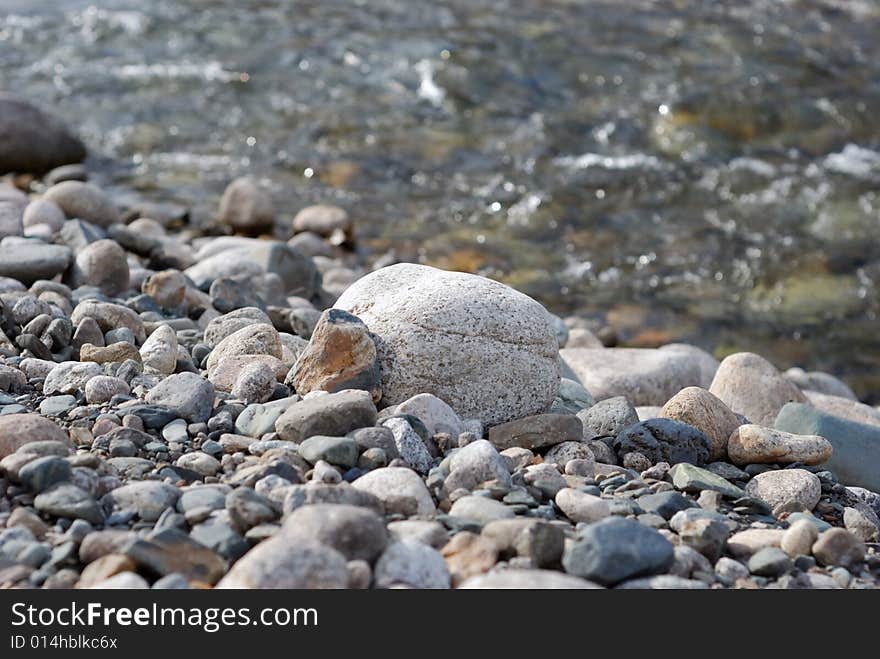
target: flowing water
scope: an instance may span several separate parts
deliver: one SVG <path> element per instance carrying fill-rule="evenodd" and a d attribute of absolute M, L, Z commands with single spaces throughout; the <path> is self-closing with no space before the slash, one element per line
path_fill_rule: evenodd
<path fill-rule="evenodd" d="M 703 2 L 678 0 L 383 0 L 298 2 L 277 0 L 0 0 L 0 88 L 18 92 L 60 113 L 88 141 L 100 182 L 141 198 L 190 207 L 194 219 L 210 217 L 226 182 L 246 172 L 266 180 L 286 216 L 317 200 L 340 204 L 355 214 L 363 251 L 372 259 L 393 247 L 400 258 L 486 274 L 533 294 L 558 314 L 579 313 L 609 323 L 630 346 L 688 339 L 723 355 L 742 348 L 761 352 L 781 366 L 800 365 L 841 374 L 866 399 L 880 403 L 880 337 L 878 330 L 880 264 L 880 4 L 874 0 L 744 0 Z"/>

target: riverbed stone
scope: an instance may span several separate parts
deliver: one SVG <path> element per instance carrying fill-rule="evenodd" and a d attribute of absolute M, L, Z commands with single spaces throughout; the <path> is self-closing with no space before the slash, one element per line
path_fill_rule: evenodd
<path fill-rule="evenodd" d="M 194 373 L 186 372 L 169 376 L 148 392 L 146 398 L 147 403 L 164 407 L 172 411 L 179 417 L 193 423 L 205 422 L 210 418 L 214 397 L 214 387 L 211 383 Z"/>
<path fill-rule="evenodd" d="M 693 426 L 666 418 L 658 418 L 638 423 L 624 429 L 613 441 L 614 450 L 621 456 L 631 452 L 641 453 L 653 464 L 660 462 L 676 463 L 685 462 L 700 466 L 708 461 L 712 443 L 705 434 Z"/>
<path fill-rule="evenodd" d="M 726 406 L 722 401 L 706 390 L 698 387 L 687 387 L 670 398 L 663 407 L 659 416 L 688 424 L 700 430 L 709 438 L 711 443 L 709 460 L 725 460 L 727 443 L 731 434 L 741 423 L 741 419 Z"/>
<path fill-rule="evenodd" d="M 788 380 L 768 361 L 757 354 L 744 352 L 731 355 L 724 359 L 718 369 L 709 391 L 721 400 L 734 412 L 744 416 L 752 423 L 767 426 L 771 426 L 784 405 L 790 402 L 806 403 L 807 399 L 797 386 Z"/>
<path fill-rule="evenodd" d="M 531 450 L 538 449 L 569 441 L 580 441 L 583 437 L 583 424 L 577 416 L 558 414 L 541 414 L 526 417 L 491 427 L 489 431 L 488 440 L 500 451 L 515 447 L 524 448 Z"/>
<path fill-rule="evenodd" d="M 821 482 L 814 474 L 802 469 L 782 469 L 758 474 L 751 479 L 745 488 L 747 493 L 764 501 L 772 508 L 793 501 L 803 505 L 806 510 L 812 510 L 818 502 L 821 495 Z"/>
<path fill-rule="evenodd" d="M 415 514 L 424 515 L 433 515 L 436 510 L 434 502 L 423 480 L 411 469 L 403 467 L 385 467 L 372 470 L 356 479 L 352 484 L 354 488 L 373 495 L 385 504 L 386 508 L 396 506 L 402 501 L 408 508 L 411 501 Z"/>
<path fill-rule="evenodd" d="M 502 284 L 479 276 L 411 264 L 397 264 L 373 272 L 349 287 L 334 306 L 354 314 L 368 326 L 376 342 L 382 378 L 383 401 L 388 404 L 398 404 L 419 393 L 431 393 L 445 401 L 463 418 L 477 418 L 487 424 L 496 424 L 542 411 L 551 404 L 559 388 L 559 370 L 555 332 L 547 312 L 534 300 Z"/>
<path fill-rule="evenodd" d="M 824 438 L 817 435 L 797 435 L 753 424 L 746 424 L 738 427 L 731 435 L 728 446 L 728 453 L 732 462 L 740 466 L 759 463 L 791 464 L 796 462 L 811 465 L 821 464 L 831 457 L 833 450 L 831 444 Z"/>
<path fill-rule="evenodd" d="M 369 393 L 361 390 L 349 390 L 341 392 L 321 395 L 296 402 L 285 410 L 275 423 L 275 428 L 281 439 L 298 443 L 314 435 L 343 436 L 355 429 L 376 425 L 377 411 Z"/>

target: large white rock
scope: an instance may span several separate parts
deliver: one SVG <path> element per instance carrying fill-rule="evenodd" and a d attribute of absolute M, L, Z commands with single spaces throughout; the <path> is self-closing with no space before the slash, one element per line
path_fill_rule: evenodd
<path fill-rule="evenodd" d="M 635 406 L 662 406 L 683 388 L 691 386 L 706 386 L 706 360 L 707 354 L 697 348 L 674 347 L 660 349 L 638 348 L 583 348 L 563 349 L 558 352 L 569 372 L 567 378 L 572 375 L 599 401 L 618 396 L 624 396 Z"/>
<path fill-rule="evenodd" d="M 560 381 L 555 330 L 549 315 L 541 305 L 527 296 L 497 282 L 475 275 L 446 271 L 415 264 L 397 264 L 376 271 L 357 281 L 341 295 L 335 306 L 357 316 L 366 323 L 376 340 L 382 375 L 383 401 L 387 404 L 398 404 L 419 393 L 431 393 L 445 401 L 462 417 L 479 419 L 485 423 L 496 424 L 544 411 L 552 402 L 558 390 Z"/>

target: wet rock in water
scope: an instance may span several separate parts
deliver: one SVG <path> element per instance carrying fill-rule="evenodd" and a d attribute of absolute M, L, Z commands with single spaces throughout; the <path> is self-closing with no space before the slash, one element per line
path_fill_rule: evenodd
<path fill-rule="evenodd" d="M 399 586 L 427 589 L 446 589 L 450 587 L 451 578 L 443 557 L 437 550 L 416 541 L 407 539 L 391 544 L 377 561 L 374 572 L 374 580 L 376 588 L 387 588 Z"/>
<path fill-rule="evenodd" d="M 779 470 L 764 472 L 753 477 L 746 486 L 747 493 L 764 501 L 773 509 L 781 505 L 791 502 L 802 504 L 806 510 L 812 510 L 819 501 L 821 494 L 821 482 L 814 474 L 802 469 L 783 469 Z"/>
<path fill-rule="evenodd" d="M 583 439 L 591 440 L 597 437 L 615 437 L 625 428 L 638 423 L 640 419 L 635 409 L 626 397 L 618 396 L 599 401 L 588 409 L 576 413 L 583 425 Z"/>
<path fill-rule="evenodd" d="M 689 351 L 634 348 L 604 348 L 598 349 L 578 348 L 559 350 L 559 355 L 569 370 L 597 401 L 624 395 L 633 405 L 654 405 L 661 406 L 682 389 L 691 386 L 700 386 L 704 384 L 699 359 Z"/>
<path fill-rule="evenodd" d="M 583 437 L 583 424 L 577 416 L 556 414 L 540 414 L 522 418 L 499 425 L 493 426 L 489 431 L 489 441 L 500 451 L 515 447 L 534 449 L 538 449 L 569 441 L 580 441 Z"/>
<path fill-rule="evenodd" d="M 125 251 L 114 241 L 109 239 L 96 241 L 86 246 L 76 255 L 70 275 L 70 282 L 72 287 L 91 286 L 97 287 L 101 292 L 109 296 L 117 296 L 129 289 L 129 269 Z"/>
<path fill-rule="evenodd" d="M 350 390 L 332 394 L 321 395 L 294 403 L 276 421 L 275 428 L 281 439 L 298 443 L 314 435 L 342 436 L 354 430 L 375 425 L 377 413 L 371 397 L 368 392 L 357 390 Z"/>
<path fill-rule="evenodd" d="M 72 251 L 67 247 L 60 245 L 50 245 L 34 242 L 14 244 L 0 244 L 0 276 L 15 279 L 26 285 L 30 285 L 39 280 L 50 279 L 64 272 L 72 260 Z"/>
<path fill-rule="evenodd" d="M 563 557 L 563 566 L 568 573 L 605 585 L 614 585 L 622 581 L 636 577 L 664 573 L 674 562 L 673 545 L 658 532 L 631 520 L 619 517 L 612 517 L 587 526 Z"/>
<path fill-rule="evenodd" d="M 168 324 L 162 324 L 155 329 L 144 342 L 139 351 L 145 372 L 166 375 L 174 373 L 177 362 L 178 343 L 175 331 Z"/>
<path fill-rule="evenodd" d="M 146 399 L 147 403 L 164 407 L 172 411 L 179 417 L 193 423 L 206 422 L 210 418 L 214 397 L 214 387 L 210 382 L 193 373 L 185 372 L 169 376 L 148 392 Z"/>
<path fill-rule="evenodd" d="M 333 548 L 341 553 L 349 560 L 364 560 L 372 564 L 384 551 L 388 543 L 388 533 L 381 517 L 371 510 L 357 506 L 338 504 L 314 504 L 299 508 L 287 517 L 280 533 L 287 542 L 294 545 L 302 541 L 314 541 Z"/>
<path fill-rule="evenodd" d="M 613 441 L 614 450 L 621 456 L 631 452 L 638 452 L 646 457 L 654 464 L 661 462 L 676 463 L 683 462 L 702 466 L 709 458 L 712 443 L 705 434 L 693 426 L 669 419 L 659 418 L 638 423 L 623 430 Z"/>
<path fill-rule="evenodd" d="M 425 393 L 414 396 L 399 404 L 395 409 L 395 414 L 402 415 L 411 415 L 417 417 L 425 426 L 430 436 L 434 436 L 438 433 L 446 433 L 453 437 L 457 437 L 463 430 L 463 422 L 456 412 L 445 402 L 432 394 Z"/>
<path fill-rule="evenodd" d="M 274 224 L 275 211 L 271 198 L 268 193 L 261 189 L 254 179 L 245 177 L 236 179 L 228 185 L 221 198 L 218 216 L 220 222 L 230 227 L 235 231 L 248 234 L 270 233 Z"/>
<path fill-rule="evenodd" d="M 18 96 L 5 92 L 0 92 L 0 175 L 12 172 L 42 174 L 58 166 L 83 161 L 86 155 L 85 145 L 65 127 L 59 119 Z"/>
<path fill-rule="evenodd" d="M 414 264 L 399 264 L 378 270 L 359 280 L 344 292 L 334 306 L 358 316 L 374 334 L 381 369 L 383 401 L 388 404 L 398 404 L 419 393 L 432 393 L 446 402 L 462 417 L 479 419 L 485 423 L 500 423 L 539 412 L 551 404 L 559 388 L 559 371 L 555 331 L 545 310 L 534 300 L 502 284 L 478 276 L 441 270 Z"/>
<path fill-rule="evenodd" d="M 311 336 L 308 346 L 300 355 L 286 380 L 301 395 L 316 390 L 336 392 L 346 389 L 361 389 L 369 392 L 376 403 L 381 399 L 381 387 L 379 365 L 376 347 L 367 327 L 359 318 L 339 309 L 329 309 L 323 313 Z"/>
<path fill-rule="evenodd" d="M 758 463 L 773 463 L 780 464 L 801 463 L 809 465 L 821 464 L 832 456 L 832 446 L 825 438 L 815 435 L 797 435 L 752 424 L 746 424 L 737 428 L 730 437 L 728 448 L 729 459 L 735 464 L 741 466 Z"/>
<path fill-rule="evenodd" d="M 92 184 L 78 181 L 65 181 L 50 187 L 44 194 L 44 198 L 57 204 L 64 212 L 67 218 L 83 220 L 99 227 L 105 228 L 119 221 L 119 211 L 104 191 Z"/>
<path fill-rule="evenodd" d="M 352 484 L 355 489 L 371 494 L 384 503 L 387 510 L 401 508 L 408 510 L 413 510 L 411 514 L 426 515 L 433 515 L 436 511 L 434 502 L 423 480 L 411 469 L 403 467 L 385 467 L 370 471 L 356 479 Z"/>
<path fill-rule="evenodd" d="M 789 402 L 806 403 L 806 398 L 799 388 L 784 377 L 772 364 L 762 357 L 753 353 L 736 353 L 724 359 L 718 369 L 709 391 L 720 399 L 733 411 L 744 416 L 752 423 L 767 426 L 772 426 L 780 409 Z"/>
<path fill-rule="evenodd" d="M 783 407 L 772 426 L 779 430 L 802 435 L 817 435 L 825 438 L 832 446 L 833 452 L 825 464 L 826 468 L 834 473 L 843 484 L 859 486 L 875 491 L 880 491 L 880 428 L 843 419 L 823 412 L 805 404 L 790 403 Z"/>
<path fill-rule="evenodd" d="M 313 542 L 299 542 L 292 545 L 282 536 L 276 536 L 260 543 L 237 561 L 217 585 L 217 588 L 239 589 L 243 588 L 290 589 L 342 589 L 348 587 L 349 577 L 345 556 L 328 546 Z"/>
<path fill-rule="evenodd" d="M 826 566 L 832 566 L 855 567 L 863 561 L 865 554 L 865 544 L 851 533 L 842 528 L 832 528 L 822 533 L 812 547 L 812 553 L 820 564 Z"/>
<path fill-rule="evenodd" d="M 724 460 L 727 455 L 727 445 L 730 435 L 741 423 L 740 418 L 727 407 L 722 401 L 706 390 L 698 387 L 687 387 L 668 400 L 658 416 L 688 424 L 700 430 L 709 438 L 711 443 L 710 460 Z"/>
<path fill-rule="evenodd" d="M 54 422 L 36 414 L 11 414 L 9 415 L 0 415 L 0 459 L 5 457 L 15 452 L 22 446 L 31 442 L 52 441 L 70 445 L 67 433 Z"/>

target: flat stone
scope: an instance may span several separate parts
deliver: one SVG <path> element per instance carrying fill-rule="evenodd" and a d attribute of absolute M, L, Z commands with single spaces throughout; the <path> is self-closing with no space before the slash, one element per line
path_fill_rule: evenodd
<path fill-rule="evenodd" d="M 490 428 L 488 440 L 500 451 L 515 447 L 526 448 L 531 450 L 543 448 L 567 441 L 580 441 L 583 436 L 583 426 L 581 421 L 577 416 L 556 414 L 539 414 L 512 421 Z"/>
<path fill-rule="evenodd" d="M 799 435 L 751 424 L 739 426 L 731 435 L 728 446 L 728 453 L 732 462 L 740 466 L 764 463 L 789 464 L 796 462 L 811 465 L 821 464 L 831 457 L 833 450 L 831 444 L 823 437 L 816 435 Z"/>
<path fill-rule="evenodd" d="M 613 585 L 631 578 L 663 573 L 671 566 L 674 560 L 673 545 L 658 532 L 634 521 L 620 517 L 611 517 L 587 526 L 563 557 L 565 571 L 603 585 Z"/>
<path fill-rule="evenodd" d="M 737 499 L 746 495 L 745 491 L 735 486 L 713 472 L 685 463 L 680 463 L 672 469 L 673 484 L 677 489 L 688 492 L 697 492 L 705 490 L 719 491 L 723 496 L 733 499 Z"/>
<path fill-rule="evenodd" d="M 779 547 L 781 543 L 784 531 L 780 529 L 753 529 L 744 530 L 734 534 L 727 540 L 727 548 L 734 557 L 741 559 L 746 559 L 761 549 L 768 547 Z"/>
<path fill-rule="evenodd" d="M 109 502 L 119 510 L 133 510 L 145 521 L 156 521 L 166 508 L 174 507 L 180 495 L 178 488 L 159 481 L 142 481 L 130 483 L 115 489 L 106 496 Z"/>
<path fill-rule="evenodd" d="M 481 525 L 485 525 L 495 520 L 515 517 L 514 509 L 496 500 L 480 496 L 469 495 L 457 499 L 448 512 L 452 516 L 473 521 Z"/>
<path fill-rule="evenodd" d="M 179 574 L 194 582 L 213 585 L 223 576 L 227 568 L 226 562 L 219 556 L 208 548 L 193 540 L 186 533 L 174 528 L 167 528 L 150 534 L 146 539 L 137 539 L 124 549 L 124 553 L 144 570 L 159 576 L 165 576 L 171 574 Z"/>
<path fill-rule="evenodd" d="M 13 245 L 9 244 L 0 245 L 0 276 L 12 278 L 28 286 L 39 280 L 49 280 L 62 273 L 66 270 L 72 259 L 72 250 L 66 246 L 44 244 L 36 242 L 25 242 Z"/>
<path fill-rule="evenodd" d="M 298 443 L 314 435 L 343 436 L 355 429 L 372 426 L 376 423 L 377 413 L 371 397 L 367 392 L 356 390 L 350 390 L 342 392 L 317 396 L 294 403 L 276 420 L 275 428 L 281 439 Z"/>

